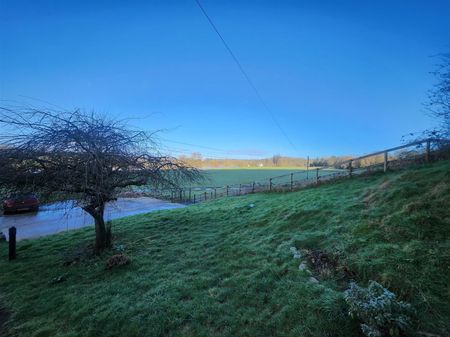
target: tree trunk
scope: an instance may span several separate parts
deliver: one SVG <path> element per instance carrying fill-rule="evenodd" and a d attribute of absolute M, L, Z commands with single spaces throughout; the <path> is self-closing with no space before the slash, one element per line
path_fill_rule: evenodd
<path fill-rule="evenodd" d="M 108 247 L 108 248 L 112 246 L 112 224 L 111 220 L 110 220 L 106 222 L 106 239 L 105 244 L 106 242 L 106 247 Z"/>
<path fill-rule="evenodd" d="M 96 207 L 90 206 L 84 208 L 84 210 L 90 214 L 94 218 L 95 224 L 96 239 L 95 242 L 95 254 L 100 255 L 104 250 L 104 249 L 108 247 L 110 243 L 110 239 L 108 239 L 108 235 L 105 224 L 104 217 L 104 210 L 105 204 L 100 204 L 102 205 Z"/>
<path fill-rule="evenodd" d="M 98 214 L 94 217 L 95 221 L 95 230 L 96 234 L 95 249 L 96 254 L 98 255 L 105 249 L 107 244 L 106 241 L 106 230 L 105 223 L 103 217 L 103 215 Z"/>

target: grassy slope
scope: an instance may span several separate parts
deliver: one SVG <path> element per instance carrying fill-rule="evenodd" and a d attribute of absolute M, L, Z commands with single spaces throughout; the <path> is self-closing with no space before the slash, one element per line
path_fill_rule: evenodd
<path fill-rule="evenodd" d="M 6 262 L 7 244 L 0 245 L 0 299 L 13 315 L 6 326 L 14 333 L 23 336 L 354 336 L 360 335 L 358 324 L 348 318 L 341 291 L 344 285 L 331 278 L 316 284 L 308 282 L 308 277 L 298 270 L 298 261 L 292 258 L 288 247 L 325 249 L 338 255 L 342 263 L 346 263 L 363 285 L 369 278 L 379 281 L 413 304 L 418 310 L 419 330 L 446 335 L 450 332 L 449 280 L 450 226 L 450 162 L 394 173 L 362 177 L 287 194 L 259 194 L 218 200 L 182 209 L 132 217 L 115 222 L 116 243 L 126 244 L 126 253 L 133 259 L 130 265 L 105 272 L 104 262 L 108 255 L 69 266 L 62 266 L 61 252 L 71 251 L 81 243 L 91 243 L 93 232 L 90 228 L 45 238 L 19 243 L 18 261 Z M 65 273 L 67 281 L 57 284 L 49 284 L 50 279 Z"/>

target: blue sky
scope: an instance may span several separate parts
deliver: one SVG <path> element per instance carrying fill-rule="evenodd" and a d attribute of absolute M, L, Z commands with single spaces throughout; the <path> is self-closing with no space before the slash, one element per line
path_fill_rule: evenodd
<path fill-rule="evenodd" d="M 359 154 L 397 145 L 404 134 L 420 131 L 434 124 L 426 115 L 422 104 L 426 99 L 426 92 L 435 81 L 430 73 L 437 60 L 430 56 L 450 50 L 450 0 L 409 1 L 231 1 L 201 0 L 203 5 L 237 56 L 285 132 L 295 145 L 295 150 L 279 130 L 250 87 L 193 0 L 173 1 L 91 1 L 0 0 L 0 99 L 44 106 L 43 100 L 68 109 L 78 107 L 133 119 L 132 123 L 144 129 L 165 129 L 166 148 L 175 154 L 199 151 L 210 157 L 264 157 L 278 153 L 294 156 L 313 156 Z"/>

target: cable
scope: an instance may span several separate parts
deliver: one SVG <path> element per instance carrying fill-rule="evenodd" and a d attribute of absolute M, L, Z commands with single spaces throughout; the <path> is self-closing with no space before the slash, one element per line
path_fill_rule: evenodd
<path fill-rule="evenodd" d="M 191 146 L 198 148 L 201 148 L 211 150 L 218 152 L 221 152 L 225 154 L 229 154 L 229 151 L 212 147 L 211 147 L 200 145 L 189 143 L 177 141 L 167 139 L 163 138 L 159 138 L 162 140 L 166 142 L 167 142 L 184 145 Z"/>
<path fill-rule="evenodd" d="M 264 107 L 271 117 L 273 121 L 286 139 L 295 151 L 298 152 L 296 147 L 291 140 L 287 134 L 281 126 L 275 117 L 275 116 L 264 100 L 251 79 L 234 53 L 221 34 L 208 14 L 204 8 L 201 4 L 199 0 L 195 0 L 195 1 L 202 12 L 209 22 L 213 29 L 219 37 L 225 47 L 231 56 L 238 67 L 240 71 L 249 84 Z"/>
<path fill-rule="evenodd" d="M 229 160 L 236 160 L 234 159 L 241 160 L 258 160 L 261 158 L 233 158 L 227 157 L 223 155 L 215 153 L 203 152 L 201 154 L 204 159 L 208 159 Z M 169 148 L 165 148 L 165 152 L 176 154 L 180 155 L 191 156 L 193 151 L 185 149 Z"/>
<path fill-rule="evenodd" d="M 189 157 L 191 153 L 190 153 L 191 151 L 180 149 L 166 149 L 167 152 L 176 154 L 188 156 Z M 219 160 L 226 159 L 228 158 L 222 156 L 206 153 L 202 153 L 202 158 L 217 159 L 221 159 Z"/>
<path fill-rule="evenodd" d="M 206 153 L 211 153 L 216 156 L 224 155 L 228 156 L 233 155 L 237 155 L 231 150 L 227 150 L 201 145 L 183 142 L 177 141 L 172 140 L 164 138 L 160 138 L 162 141 L 177 144 L 188 146 L 193 148 L 189 150 L 187 149 L 180 149 L 189 153 L 194 151 L 197 149 L 202 149 L 211 150 Z M 257 154 L 241 154 L 241 156 L 257 157 L 261 156 Z"/>

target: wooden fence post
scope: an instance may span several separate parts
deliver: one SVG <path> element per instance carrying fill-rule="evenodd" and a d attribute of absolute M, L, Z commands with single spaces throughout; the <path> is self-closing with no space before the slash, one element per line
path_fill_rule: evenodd
<path fill-rule="evenodd" d="M 316 168 L 316 185 L 318 183 L 319 179 L 319 168 Z"/>
<path fill-rule="evenodd" d="M 426 143 L 426 161 L 427 163 L 430 162 L 430 155 L 431 145 L 431 141 L 428 139 Z"/>
<path fill-rule="evenodd" d="M 14 227 L 10 227 L 8 231 L 9 237 L 9 259 L 10 261 L 16 259 L 16 227 L 12 226 Z"/>
<path fill-rule="evenodd" d="M 241 195 L 241 184 L 239 184 L 238 196 L 239 195 Z"/>
<path fill-rule="evenodd" d="M 184 190 L 180 189 L 179 198 L 181 203 L 182 199 L 182 195 L 183 191 Z"/>
<path fill-rule="evenodd" d="M 384 171 L 386 174 L 388 167 L 388 153 L 386 150 L 384 153 Z"/>
<path fill-rule="evenodd" d="M 269 191 L 272 191 L 272 178 L 270 178 L 269 181 Z"/>
<path fill-rule="evenodd" d="M 352 177 L 352 173 L 353 169 L 352 162 L 354 161 L 350 160 L 349 165 L 349 169 L 348 167 L 349 171 L 349 177 Z"/>
<path fill-rule="evenodd" d="M 229 193 L 229 185 L 226 185 L 226 194 L 228 197 Z"/>
<path fill-rule="evenodd" d="M 195 205 L 196 201 L 196 196 L 194 193 L 193 198 L 193 202 Z"/>
<path fill-rule="evenodd" d="M 255 183 L 253 180 L 252 187 L 252 193 L 255 193 Z"/>
<path fill-rule="evenodd" d="M 308 181 L 309 177 L 309 156 L 307 156 L 307 161 L 306 174 L 306 178 Z"/>
<path fill-rule="evenodd" d="M 191 201 L 191 188 L 189 188 L 189 201 Z"/>
<path fill-rule="evenodd" d="M 293 188 L 293 173 L 291 173 L 290 176 L 290 189 L 292 192 Z"/>
<path fill-rule="evenodd" d="M 207 198 L 207 191 L 205 191 L 204 194 L 204 199 L 206 202 Z"/>
<path fill-rule="evenodd" d="M 215 187 L 214 189 L 214 199 L 218 198 L 217 197 L 217 191 Z"/>

